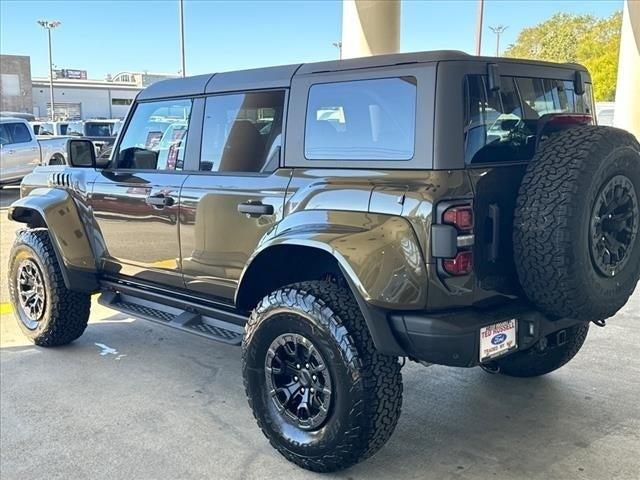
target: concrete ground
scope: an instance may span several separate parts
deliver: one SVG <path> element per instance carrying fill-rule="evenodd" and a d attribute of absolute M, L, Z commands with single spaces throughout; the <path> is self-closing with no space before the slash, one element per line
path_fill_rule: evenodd
<path fill-rule="evenodd" d="M 403 369 L 405 391 L 403 415 L 390 442 L 373 458 L 340 474 L 323 476 L 306 472 L 285 461 L 272 449 L 257 428 L 245 400 L 241 379 L 240 350 L 110 311 L 94 303 L 91 322 L 85 334 L 70 346 L 53 349 L 36 348 L 24 340 L 7 306 L 6 265 L 14 227 L 6 221 L 6 206 L 18 193 L 4 190 L 0 195 L 2 315 L 0 321 L 0 475 L 1 479 L 175 479 L 198 478 L 233 479 L 293 478 L 398 479 L 639 479 L 640 475 L 640 290 L 604 330 L 593 326 L 583 349 L 571 364 L 546 377 L 526 380 L 489 375 L 478 369 L 427 368 L 411 363 Z"/>

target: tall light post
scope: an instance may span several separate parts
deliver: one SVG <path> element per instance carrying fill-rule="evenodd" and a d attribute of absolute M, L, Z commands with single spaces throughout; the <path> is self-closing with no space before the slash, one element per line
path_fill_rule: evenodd
<path fill-rule="evenodd" d="M 482 38 L 483 21 L 484 9 L 484 0 L 478 0 L 477 14 L 476 21 L 476 55 L 479 56 L 481 55 Z"/>
<path fill-rule="evenodd" d="M 493 26 L 489 26 L 489 28 L 492 32 L 496 34 L 497 38 L 496 45 L 496 57 L 500 57 L 500 35 L 509 27 L 501 24 L 499 25 Z"/>
<path fill-rule="evenodd" d="M 50 106 L 51 104 L 50 117 L 51 121 L 55 120 L 54 94 L 53 83 L 53 70 L 52 53 L 51 30 L 56 28 L 61 25 L 61 22 L 54 20 L 38 20 L 37 23 L 42 27 L 46 29 L 48 33 L 48 43 L 49 63 L 50 95 Z"/>
<path fill-rule="evenodd" d="M 179 0 L 179 29 L 180 41 L 181 63 L 181 67 L 182 77 L 186 77 L 185 45 L 184 42 L 184 0 Z"/>
<path fill-rule="evenodd" d="M 334 42 L 331 44 L 339 50 L 339 59 L 342 59 L 342 42 L 340 41 L 336 41 L 338 42 Z"/>

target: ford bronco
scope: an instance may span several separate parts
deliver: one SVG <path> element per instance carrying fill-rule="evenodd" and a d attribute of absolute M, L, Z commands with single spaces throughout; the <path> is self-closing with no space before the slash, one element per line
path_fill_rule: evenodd
<path fill-rule="evenodd" d="M 522 377 L 545 375 L 570 361 L 583 345 L 591 322 L 601 326 L 627 302 L 640 276 L 640 147 L 634 136 L 622 130 L 595 125 L 590 75 L 579 65 L 479 57 L 451 51 L 435 51 L 256 69 L 168 80 L 151 85 L 138 95 L 108 160 L 97 159 L 91 142 L 80 139 L 69 142 L 68 165 L 39 167 L 21 183 L 21 197 L 8 209 L 11 220 L 24 223 L 12 250 L 9 271 L 10 293 L 20 327 L 37 346 L 50 347 L 75 341 L 87 327 L 92 293 L 111 308 L 230 344 L 242 345 L 244 386 L 257 423 L 273 446 L 290 461 L 316 472 L 342 469 L 373 455 L 390 437 L 399 418 L 402 400 L 401 359 L 457 367 L 481 367 L 490 372 Z"/>

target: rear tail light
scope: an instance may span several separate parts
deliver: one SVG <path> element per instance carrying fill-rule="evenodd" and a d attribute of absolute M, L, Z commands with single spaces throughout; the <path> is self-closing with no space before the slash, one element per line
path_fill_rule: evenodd
<path fill-rule="evenodd" d="M 449 259 L 443 259 L 442 267 L 448 274 L 456 276 L 462 275 L 466 275 L 472 272 L 473 268 L 473 253 L 469 250 L 458 252 L 455 258 Z"/>
<path fill-rule="evenodd" d="M 472 206 L 468 205 L 463 206 L 457 206 L 449 208 L 443 213 L 443 223 L 454 225 L 459 231 L 468 231 L 473 228 L 474 220 Z"/>
<path fill-rule="evenodd" d="M 446 276 L 460 276 L 469 275 L 473 270 L 473 247 L 475 239 L 474 232 L 474 210 L 470 199 L 443 203 L 438 208 L 438 212 L 440 228 L 445 228 L 445 230 L 438 230 L 439 235 L 432 237 L 432 251 L 438 260 L 440 273 Z"/>

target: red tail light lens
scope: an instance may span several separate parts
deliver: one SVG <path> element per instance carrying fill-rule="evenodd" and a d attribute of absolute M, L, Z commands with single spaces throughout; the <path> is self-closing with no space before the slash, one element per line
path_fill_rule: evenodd
<path fill-rule="evenodd" d="M 473 216 L 473 210 L 471 206 L 455 206 L 457 207 L 452 207 L 446 210 L 443 215 L 443 222 L 449 224 L 454 225 L 459 230 L 465 231 L 473 228 L 474 219 Z"/>
<path fill-rule="evenodd" d="M 448 274 L 453 275 L 466 275 L 472 272 L 473 266 L 473 255 L 472 251 L 462 251 L 457 254 L 455 258 L 451 259 L 444 259 L 442 264 L 443 268 Z"/>

